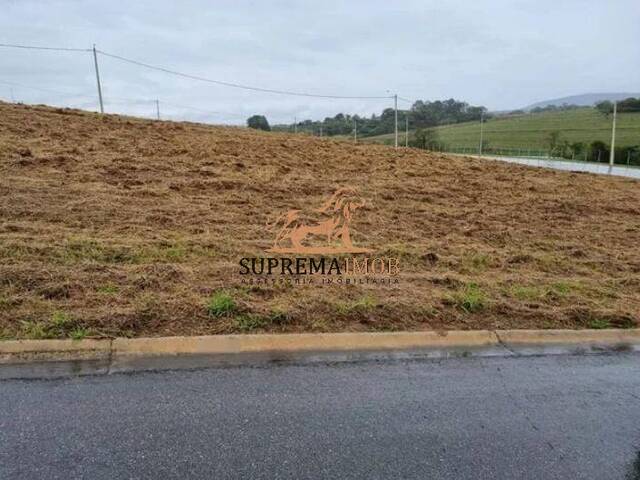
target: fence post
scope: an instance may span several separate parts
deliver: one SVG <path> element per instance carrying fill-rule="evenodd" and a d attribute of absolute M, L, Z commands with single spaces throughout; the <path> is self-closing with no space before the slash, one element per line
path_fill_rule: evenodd
<path fill-rule="evenodd" d="M 615 157 L 615 137 L 616 129 L 617 107 L 617 103 L 615 100 L 613 103 L 613 111 L 612 134 L 609 163 L 611 167 L 614 165 Z"/>
<path fill-rule="evenodd" d="M 93 53 L 95 70 L 97 83 L 97 87 L 99 99 L 100 109 L 101 114 L 104 114 L 104 110 L 102 93 L 99 72 L 97 56 L 95 44 L 93 44 Z"/>
<path fill-rule="evenodd" d="M 480 137 L 479 152 L 479 156 L 482 156 L 483 142 L 483 112 L 481 109 L 480 128 Z"/>
<path fill-rule="evenodd" d="M 408 147 L 408 114 L 406 114 L 405 117 L 405 147 Z"/>
<path fill-rule="evenodd" d="M 397 150 L 398 146 L 398 119 L 397 102 L 398 98 L 397 94 L 394 94 L 394 110 L 395 130 L 395 147 Z"/>
<path fill-rule="evenodd" d="M 160 113 L 159 100 L 157 99 L 155 100 L 156 106 L 157 121 L 158 120 L 160 120 Z"/>

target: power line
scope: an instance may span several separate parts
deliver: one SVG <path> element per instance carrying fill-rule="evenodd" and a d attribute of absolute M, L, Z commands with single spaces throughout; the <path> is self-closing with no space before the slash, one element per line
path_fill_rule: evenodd
<path fill-rule="evenodd" d="M 68 92 L 64 92 L 45 88 L 31 86 L 17 83 L 13 82 L 4 81 L 0 81 L 0 83 L 5 85 L 18 87 L 25 88 L 48 93 L 53 93 L 59 95 L 71 97 L 90 98 L 95 100 L 95 97 L 93 96 L 82 94 L 77 94 Z"/>
<path fill-rule="evenodd" d="M 8 44 L 0 43 L 0 47 L 13 48 L 25 49 L 38 50 L 61 51 L 84 52 L 89 52 L 92 50 L 90 49 L 73 48 L 57 47 L 33 46 L 28 45 Z"/>
<path fill-rule="evenodd" d="M 8 81 L 0 80 L 0 85 L 19 87 L 63 96 L 95 100 L 95 96 L 60 91 L 46 88 L 36 87 Z M 211 115 L 230 117 L 245 118 L 246 115 L 234 113 L 228 113 L 208 110 L 181 104 L 178 104 L 160 99 L 163 104 L 185 109 L 202 112 Z M 109 96 L 106 100 L 107 103 L 112 103 L 116 101 L 120 103 L 143 104 L 152 104 L 156 102 L 156 99 L 139 99 L 127 97 L 117 97 Z"/>
<path fill-rule="evenodd" d="M 182 77 L 201 81 L 224 86 L 241 89 L 269 93 L 284 95 L 321 98 L 344 99 L 386 99 L 393 98 L 393 96 L 351 96 L 329 95 L 323 95 L 283 90 L 270 89 L 250 86 L 242 84 L 227 82 L 189 74 L 161 67 L 156 66 L 99 50 L 96 51 L 102 55 L 147 68 L 163 72 Z"/>
<path fill-rule="evenodd" d="M 245 118 L 247 116 L 241 114 L 212 111 L 195 107 L 178 104 L 172 102 L 162 101 L 162 103 L 168 105 L 200 112 L 212 115 L 219 115 L 231 117 Z"/>
<path fill-rule="evenodd" d="M 229 87 L 261 92 L 285 95 L 310 97 L 321 98 L 344 99 L 386 99 L 393 98 L 393 96 L 354 96 L 313 94 L 304 92 L 297 92 L 285 90 L 270 89 L 217 80 L 195 75 L 188 74 L 162 67 L 160 67 L 99 50 L 95 50 L 99 53 L 105 56 L 147 68 L 187 78 L 216 84 Z M 93 49 L 85 48 L 51 47 L 41 46 L 0 43 L 0 47 L 39 50 L 58 51 L 81 52 L 91 52 Z"/>

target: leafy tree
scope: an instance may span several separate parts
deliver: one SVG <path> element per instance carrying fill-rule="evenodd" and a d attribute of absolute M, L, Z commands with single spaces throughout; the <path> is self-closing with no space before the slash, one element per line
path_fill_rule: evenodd
<path fill-rule="evenodd" d="M 572 157 L 578 157 L 584 153 L 586 149 L 586 147 L 585 143 L 581 142 L 574 142 L 569 145 L 569 148 L 572 154 Z"/>
<path fill-rule="evenodd" d="M 551 131 L 547 137 L 548 154 L 552 156 L 556 151 L 559 145 L 561 139 L 561 135 L 559 131 Z"/>
<path fill-rule="evenodd" d="M 618 112 L 640 112 L 640 98 L 634 98 L 630 97 L 620 102 L 618 102 L 617 109 Z"/>
<path fill-rule="evenodd" d="M 630 97 L 617 103 L 617 112 L 640 112 L 640 98 L 636 98 Z M 613 112 L 613 102 L 606 100 L 595 104 L 596 109 L 607 116 Z"/>
<path fill-rule="evenodd" d="M 410 141 L 410 145 L 416 147 L 426 149 L 434 149 L 439 142 L 438 132 L 434 129 L 429 128 L 425 129 L 418 129 L 415 134 L 414 138 Z"/>
<path fill-rule="evenodd" d="M 261 115 L 254 115 L 247 119 L 247 126 L 250 128 L 262 130 L 270 132 L 271 128 L 265 116 Z"/>
<path fill-rule="evenodd" d="M 471 106 L 465 102 L 457 101 L 453 99 L 449 99 L 444 101 L 425 102 L 421 100 L 415 102 L 411 108 L 410 114 L 412 118 L 414 125 L 418 127 L 431 127 L 444 124 L 458 123 L 479 120 L 486 111 L 486 108 L 482 107 Z"/>
<path fill-rule="evenodd" d="M 596 103 L 595 106 L 597 110 L 605 115 L 608 115 L 613 112 L 613 104 L 611 101 L 605 100 L 606 101 L 601 101 Z"/>
<path fill-rule="evenodd" d="M 595 161 L 608 161 L 609 153 L 609 149 L 608 145 L 601 141 L 593 141 L 590 145 L 590 149 L 589 156 L 590 160 Z"/>
<path fill-rule="evenodd" d="M 640 145 L 634 145 L 636 146 L 618 147 L 616 149 L 616 159 L 619 163 L 633 165 L 640 165 Z"/>

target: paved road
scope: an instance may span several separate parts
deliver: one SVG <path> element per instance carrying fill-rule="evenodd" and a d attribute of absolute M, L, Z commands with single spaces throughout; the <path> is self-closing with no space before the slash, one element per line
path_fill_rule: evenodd
<path fill-rule="evenodd" d="M 397 361 L 350 364 L 233 368 L 49 380 L 0 381 L 0 477 L 4 479 L 189 479 L 512 479 L 640 479 L 640 355 L 629 354 L 593 356 L 561 356 L 514 358 L 475 358 L 434 361 Z"/>
<path fill-rule="evenodd" d="M 640 178 L 640 168 L 633 166 L 617 165 L 612 167 L 607 163 L 601 163 L 561 160 L 557 160 L 541 158 L 508 157 L 504 156 L 482 156 L 485 158 L 540 167 L 572 171 L 590 172 L 591 173 L 629 177 L 632 178 Z"/>

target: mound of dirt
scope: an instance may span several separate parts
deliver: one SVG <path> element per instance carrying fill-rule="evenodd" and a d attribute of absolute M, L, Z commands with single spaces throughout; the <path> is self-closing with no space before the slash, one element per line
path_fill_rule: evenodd
<path fill-rule="evenodd" d="M 638 325 L 640 313 L 640 182 L 635 180 L 546 170 L 492 161 L 431 154 L 420 150 L 351 143 L 322 138 L 184 123 L 160 122 L 67 110 L 0 103 L 0 337 L 15 338 L 195 334 L 274 331 L 355 331 L 359 330 L 628 327 Z M 374 255 L 399 258 L 401 269 L 398 284 L 300 285 L 286 283 L 255 285 L 243 284 L 238 261 L 244 257 L 267 257 L 275 235 L 264 226 L 289 209 L 316 209 L 340 186 L 354 186 L 367 203 L 351 217 L 352 242 L 375 251 Z"/>

